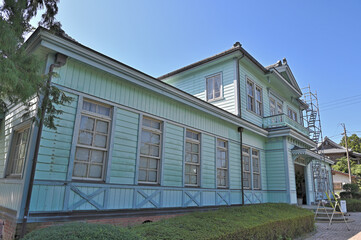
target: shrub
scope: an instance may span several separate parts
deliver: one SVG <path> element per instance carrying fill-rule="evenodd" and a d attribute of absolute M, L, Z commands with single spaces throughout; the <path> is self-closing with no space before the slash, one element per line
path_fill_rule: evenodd
<path fill-rule="evenodd" d="M 358 185 L 354 183 L 349 183 L 351 184 L 345 184 L 343 185 L 343 189 L 347 192 L 355 193 L 359 191 L 359 187 Z"/>
<path fill-rule="evenodd" d="M 137 240 L 141 238 L 134 233 L 128 229 L 106 224 L 98 224 L 76 223 L 69 223 L 62 225 L 52 226 L 47 228 L 36 230 L 26 235 L 23 239 L 26 240 L 42 240 L 46 239 L 57 240 L 88 240 L 92 239 L 103 240 Z"/>
<path fill-rule="evenodd" d="M 291 238 L 314 230 L 314 213 L 310 211 L 287 204 L 261 204 L 259 205 L 252 205 L 240 207 L 227 207 L 219 210 L 206 212 L 197 212 L 169 219 L 162 220 L 158 222 L 136 226 L 132 228 L 135 232 L 146 239 L 152 240 L 159 239 L 223 239 L 227 240 L 236 239 L 268 239 Z"/>
<path fill-rule="evenodd" d="M 352 196 L 351 192 L 344 192 L 346 191 L 342 192 L 339 193 L 340 197 L 340 198 L 349 199 L 347 198 L 352 198 Z"/>
<path fill-rule="evenodd" d="M 350 212 L 361 212 L 361 200 L 355 199 L 340 199 L 342 200 L 346 200 L 347 211 Z"/>

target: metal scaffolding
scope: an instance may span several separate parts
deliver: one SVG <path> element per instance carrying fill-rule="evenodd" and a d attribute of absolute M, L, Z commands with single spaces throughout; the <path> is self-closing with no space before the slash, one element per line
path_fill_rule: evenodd
<path fill-rule="evenodd" d="M 310 86 L 302 88 L 303 96 L 303 101 L 309 106 L 304 112 L 303 117 L 304 125 L 308 130 L 310 134 L 310 137 L 317 145 L 315 152 L 320 155 L 322 160 L 324 161 L 326 157 L 325 157 L 322 143 L 319 149 L 318 143 L 322 142 L 323 138 L 321 124 L 320 114 L 318 101 L 317 92 L 312 92 Z M 327 198 L 325 193 L 327 192 L 330 196 L 331 189 L 329 179 L 329 174 L 326 168 L 326 165 L 322 163 L 322 161 L 317 160 L 313 160 L 312 162 L 313 182 L 313 186 L 315 197 L 316 202 Z"/>

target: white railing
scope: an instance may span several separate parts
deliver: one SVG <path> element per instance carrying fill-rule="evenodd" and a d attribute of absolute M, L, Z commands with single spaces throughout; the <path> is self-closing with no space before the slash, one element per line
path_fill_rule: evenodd
<path fill-rule="evenodd" d="M 282 127 L 287 126 L 292 128 L 307 136 L 309 136 L 309 131 L 303 126 L 286 115 L 286 114 L 283 113 L 281 114 L 265 117 L 263 119 L 263 127 L 267 129 L 267 128 L 271 128 Z"/>

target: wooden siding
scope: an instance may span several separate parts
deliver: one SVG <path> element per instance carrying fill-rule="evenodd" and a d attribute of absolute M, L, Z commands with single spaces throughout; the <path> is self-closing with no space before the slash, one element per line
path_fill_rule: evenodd
<path fill-rule="evenodd" d="M 24 182 L 22 179 L 9 179 L 3 178 L 5 175 L 5 169 L 7 164 L 11 142 L 14 130 L 19 124 L 29 121 L 30 124 L 29 118 L 34 117 L 36 112 L 37 102 L 37 97 L 30 100 L 31 104 L 27 112 L 26 107 L 20 104 L 10 107 L 3 120 L 0 121 L 0 206 L 19 211 L 23 192 Z M 26 165 L 28 161 L 26 158 L 24 165 L 24 169 L 26 169 Z M 24 115 L 24 114 L 28 113 L 28 116 Z"/>
<path fill-rule="evenodd" d="M 232 189 L 241 189 L 242 185 L 242 181 L 241 162 L 240 149 L 240 145 L 230 141 L 229 146 L 229 182 L 229 187 Z"/>
<path fill-rule="evenodd" d="M 215 188 L 216 186 L 216 146 L 216 139 L 213 137 L 206 134 L 202 134 L 201 139 L 201 149 L 202 153 L 201 154 L 201 175 L 202 177 L 201 182 L 201 186 L 204 188 Z"/>
<path fill-rule="evenodd" d="M 122 109 L 118 108 L 117 110 L 116 123 L 115 130 L 110 134 L 114 134 L 114 141 L 112 157 L 112 161 L 110 171 L 110 183 L 127 184 L 134 184 L 135 179 L 137 151 L 138 134 L 139 130 L 138 128 L 139 122 L 139 114 L 135 113 Z"/>
<path fill-rule="evenodd" d="M 184 155 L 183 157 L 184 141 L 184 128 L 174 125 L 175 124 L 166 123 L 165 126 L 166 130 L 165 131 L 164 151 L 163 164 L 163 185 L 168 186 L 176 186 L 180 187 L 183 186 L 183 163 Z"/>
<path fill-rule="evenodd" d="M 41 138 L 40 145 L 35 174 L 35 179 L 39 179 L 66 180 L 69 161 L 72 144 L 72 139 L 76 113 L 77 111 L 78 97 L 73 94 L 67 93 L 67 95 L 73 98 L 72 102 L 66 105 L 59 105 L 55 107 L 64 113 L 60 115 L 54 121 L 57 128 L 56 130 L 44 127 Z"/>
<path fill-rule="evenodd" d="M 266 166 L 267 190 L 286 190 L 287 186 L 286 185 L 286 179 L 284 153 L 283 142 L 282 138 L 277 139 L 268 140 L 266 144 Z"/>
<path fill-rule="evenodd" d="M 181 77 L 177 76 L 168 78 L 163 81 L 203 100 L 207 102 L 206 93 L 206 77 L 214 74 L 221 73 L 222 75 L 223 95 L 223 99 L 214 101 L 209 103 L 214 104 L 214 105 L 232 113 L 235 113 L 235 96 L 234 98 L 235 90 L 235 86 L 234 82 L 236 78 L 234 73 L 235 71 L 234 60 L 230 59 L 232 60 L 227 60 L 220 63 L 209 66 L 205 68 L 195 70 L 188 74 L 181 75 Z"/>
<path fill-rule="evenodd" d="M 59 73 L 59 78 L 54 78 L 53 82 L 66 87 L 125 106 L 147 113 L 186 125 L 204 131 L 215 134 L 220 136 L 238 141 L 239 135 L 237 131 L 237 127 L 222 120 L 179 102 L 153 92 L 122 79 L 93 68 L 74 60 L 70 59 L 64 67 L 60 68 Z"/>

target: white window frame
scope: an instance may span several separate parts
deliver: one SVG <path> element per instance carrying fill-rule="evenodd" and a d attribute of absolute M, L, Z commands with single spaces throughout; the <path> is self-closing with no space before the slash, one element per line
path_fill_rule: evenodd
<path fill-rule="evenodd" d="M 222 99 L 223 99 L 223 81 L 222 74 L 221 72 L 219 73 L 213 74 L 206 77 L 206 100 L 209 102 L 216 101 Z M 210 98 L 208 97 L 209 95 L 208 89 L 209 85 L 209 79 L 217 77 L 218 76 L 219 76 L 220 86 L 220 95 L 219 97 L 215 97 L 215 82 L 214 80 L 212 90 L 213 96 L 213 98 Z"/>
<path fill-rule="evenodd" d="M 76 146 L 74 154 L 74 160 L 72 174 L 72 179 L 76 180 L 103 181 L 105 180 L 105 175 L 107 166 L 107 162 L 109 153 L 109 145 L 111 132 L 110 132 L 112 125 L 112 106 L 88 99 L 83 99 L 80 111 L 80 119 L 76 143 Z M 91 132 L 87 130 L 81 130 L 80 128 L 81 120 L 82 116 L 88 117 L 94 119 L 94 126 L 93 135 L 96 131 L 96 122 L 99 121 L 108 122 L 108 130 L 107 134 L 100 133 L 100 135 L 107 135 L 107 140 L 104 148 L 94 146 L 85 145 L 78 142 L 81 131 Z M 77 148 L 82 148 L 90 150 L 88 159 L 91 157 L 91 150 L 103 151 L 103 160 L 102 164 L 99 163 L 95 164 L 91 164 L 90 159 L 88 162 L 77 160 L 76 159 Z M 90 111 L 83 109 L 85 102 L 96 104 L 96 110 L 100 106 L 104 107 L 109 108 L 109 116 Z M 75 166 L 77 162 L 88 165 L 86 177 L 80 177 L 74 176 Z M 89 177 L 90 165 L 100 165 L 102 166 L 101 177 L 99 178 L 95 178 Z M 92 145 L 96 139 L 94 134 Z"/>
<path fill-rule="evenodd" d="M 216 145 L 216 159 L 217 177 L 217 188 L 228 188 L 229 186 L 229 152 L 228 150 L 229 146 L 228 141 L 227 141 L 223 139 L 217 138 Z M 220 151 L 225 151 L 226 154 L 225 159 L 225 167 L 219 167 L 218 164 L 219 159 L 218 158 L 218 152 Z M 225 171 L 226 174 L 225 179 L 225 185 L 222 185 L 218 184 L 219 171 Z M 218 142 L 220 141 L 225 143 L 225 147 L 219 146 Z"/>
<path fill-rule="evenodd" d="M 278 99 L 278 98 L 271 96 L 269 96 L 270 102 L 270 116 L 278 115 L 283 113 L 283 102 Z M 274 113 L 272 113 L 272 109 L 271 102 L 274 101 Z"/>
<path fill-rule="evenodd" d="M 260 162 L 260 151 L 256 149 L 253 148 L 252 151 L 252 185 L 253 189 L 258 190 L 262 189 L 261 188 L 261 179 Z M 256 176 L 258 179 L 258 181 L 259 187 L 255 187 L 254 180 Z M 257 159 L 258 163 L 258 171 L 256 171 L 254 166 L 255 162 L 255 159 Z M 256 158 L 256 154 L 253 153 L 256 152 L 258 152 L 257 156 Z"/>
<path fill-rule="evenodd" d="M 262 87 L 257 84 L 252 80 L 248 77 L 246 77 L 246 89 L 247 101 L 246 99 L 247 104 L 246 109 L 254 113 L 258 116 L 262 117 L 264 112 L 263 105 L 263 91 Z M 260 94 L 260 100 L 256 99 L 256 95 L 257 89 L 259 90 Z M 250 95 L 249 90 L 249 85 L 252 86 L 252 95 Z"/>
<path fill-rule="evenodd" d="M 246 171 L 244 165 L 243 166 L 242 179 L 242 185 L 244 189 L 249 190 L 261 190 L 262 188 L 261 175 L 261 151 L 258 149 L 254 148 L 244 145 L 242 145 L 242 165 L 243 164 L 244 164 L 244 156 L 248 156 L 249 158 L 249 171 Z M 248 173 L 250 177 L 249 178 L 249 187 L 244 187 L 244 173 Z M 259 165 L 258 167 L 259 171 L 254 171 L 254 159 L 258 159 L 258 163 Z M 259 182 L 259 187 L 255 187 L 254 184 L 254 178 L 257 177 Z M 254 151 L 258 152 L 258 156 L 256 158 L 253 153 Z M 246 153 L 243 149 L 248 149 L 248 153 Z"/>
<path fill-rule="evenodd" d="M 184 164 L 185 169 L 187 165 L 191 166 L 195 166 L 197 170 L 196 179 L 197 177 L 197 184 L 186 183 L 186 175 L 193 175 L 195 174 L 187 174 L 186 171 L 187 170 L 184 170 L 184 184 L 185 186 L 198 187 L 200 186 L 200 181 L 201 161 L 201 133 L 199 132 L 188 129 L 186 129 L 185 134 L 186 132 L 185 139 L 185 143 L 187 146 L 187 143 L 193 144 L 197 144 L 198 146 L 198 163 L 188 162 L 186 160 L 186 156 L 188 152 L 187 153 L 187 149 L 185 146 L 184 161 L 185 166 Z M 194 134 L 198 134 L 198 140 L 197 140 L 193 138 L 188 138 L 187 136 L 187 132 L 190 132 Z M 191 151 L 189 154 L 196 154 Z"/>
<path fill-rule="evenodd" d="M 242 146 L 242 162 L 243 166 L 242 179 L 242 185 L 244 189 L 252 189 L 252 173 L 251 168 L 252 164 L 251 159 L 251 148 L 246 146 Z M 244 186 L 244 183 L 245 173 L 249 174 L 249 180 L 248 178 L 249 186 Z M 249 158 L 248 164 L 249 166 L 249 170 L 246 170 L 245 166 L 245 162 L 244 158 L 245 156 Z M 244 149 L 248 149 L 248 153 L 244 151 Z"/>
<path fill-rule="evenodd" d="M 292 110 L 289 106 L 287 112 L 288 117 L 296 122 L 298 122 L 298 120 L 297 111 L 296 113 L 293 109 Z"/>
<path fill-rule="evenodd" d="M 161 164 L 162 157 L 163 137 L 163 128 L 164 122 L 161 120 L 146 116 L 142 116 L 141 127 L 141 135 L 139 140 L 139 144 L 143 143 L 142 142 L 142 137 L 143 131 L 146 131 L 152 133 L 159 134 L 160 137 L 159 142 L 159 152 L 158 157 L 149 155 L 146 155 L 141 153 L 141 149 L 139 147 L 139 161 L 137 174 L 138 174 L 137 178 L 139 184 L 143 184 L 156 185 L 160 184 Z M 148 170 L 151 168 L 142 168 L 141 165 L 141 158 L 155 159 L 157 162 L 156 167 L 157 165 L 156 172 L 156 180 L 155 182 L 151 181 L 147 181 L 148 177 L 148 172 L 151 171 L 155 171 L 153 170 Z M 147 119 L 159 123 L 159 129 L 150 127 L 143 124 L 144 119 Z M 141 170 L 145 170 L 147 174 L 146 175 L 146 180 L 139 180 L 139 175 Z M 155 145 L 153 144 L 148 144 L 151 145 Z"/>
<path fill-rule="evenodd" d="M 19 178 L 21 179 L 23 177 L 24 169 L 26 161 L 29 146 L 31 131 L 31 123 L 27 122 L 27 123 L 22 124 L 19 126 L 13 128 L 13 133 L 9 150 L 9 152 L 7 164 L 5 171 L 5 177 L 8 178 Z M 26 140 L 23 154 L 24 154 L 22 162 L 22 165 L 20 170 L 19 173 L 14 172 L 14 168 L 17 164 L 19 160 L 15 158 L 15 155 L 17 155 L 16 148 L 17 147 L 16 143 L 19 138 L 19 134 L 23 134 L 26 130 L 28 135 Z"/>

